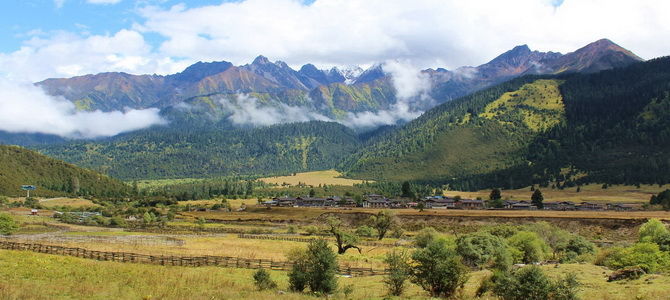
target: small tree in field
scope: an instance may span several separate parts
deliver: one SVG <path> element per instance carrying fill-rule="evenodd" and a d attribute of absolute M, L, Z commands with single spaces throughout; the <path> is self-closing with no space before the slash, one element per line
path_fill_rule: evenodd
<path fill-rule="evenodd" d="M 409 261 L 410 257 L 408 251 L 405 249 L 399 249 L 397 248 L 387 253 L 384 262 L 388 264 L 388 268 L 389 274 L 384 277 L 383 281 L 388 288 L 391 295 L 396 296 L 401 296 L 406 288 L 406 283 L 410 276 L 410 270 Z"/>
<path fill-rule="evenodd" d="M 372 227 L 376 229 L 378 233 L 378 239 L 381 240 L 383 239 L 387 232 L 397 226 L 398 222 L 396 215 L 396 213 L 387 209 L 385 209 L 380 211 L 375 215 L 370 218 L 372 225 Z"/>
<path fill-rule="evenodd" d="M 468 268 L 461 263 L 461 259 L 453 249 L 447 248 L 445 239 L 436 239 L 428 244 L 426 248 L 416 250 L 411 257 L 415 262 L 411 268 L 412 272 L 412 281 L 430 293 L 432 297 L 444 297 L 448 298 L 454 296 L 458 288 L 462 288 L 467 280 L 467 276 Z"/>
<path fill-rule="evenodd" d="M 543 207 L 543 202 L 544 198 L 541 191 L 538 189 L 536 189 L 532 195 L 531 198 L 531 203 L 537 207 L 538 209 L 542 209 Z"/>
<path fill-rule="evenodd" d="M 335 238 L 336 245 L 338 249 L 338 254 L 344 254 L 348 249 L 355 248 L 361 253 L 361 248 L 354 244 L 358 243 L 358 237 L 353 233 L 343 228 L 341 220 L 335 217 L 330 216 L 327 220 L 329 228 L 329 231 Z"/>
<path fill-rule="evenodd" d="M 262 290 L 273 289 L 277 287 L 277 283 L 275 281 L 271 280 L 269 272 L 263 269 L 258 269 L 253 275 L 254 283 L 259 290 Z"/>
<path fill-rule="evenodd" d="M 5 213 L 0 213 L 0 234 L 7 235 L 9 235 L 17 231 L 18 231 L 19 227 L 18 225 L 10 215 Z"/>
<path fill-rule="evenodd" d="M 301 292 L 308 286 L 312 292 L 326 294 L 332 293 L 337 287 L 337 280 L 335 276 L 337 271 L 338 266 L 336 254 L 330 249 L 326 240 L 322 239 L 316 239 L 309 242 L 307 252 L 302 249 L 297 249 L 289 253 L 289 260 L 293 263 L 293 267 L 289 274 L 289 287 L 291 290 Z"/>

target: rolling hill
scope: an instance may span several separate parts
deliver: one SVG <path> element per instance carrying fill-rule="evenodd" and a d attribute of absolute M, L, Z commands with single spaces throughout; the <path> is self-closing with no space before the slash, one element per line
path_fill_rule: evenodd
<path fill-rule="evenodd" d="M 26 192 L 21 189 L 21 185 L 36 185 L 36 190 L 31 194 L 45 197 L 71 195 L 94 196 L 98 197 L 113 196 L 121 196 L 129 192 L 130 187 L 121 182 L 95 172 L 78 167 L 71 164 L 53 159 L 33 151 L 15 146 L 6 146 L 0 145 L 0 195 L 13 196 L 24 196 Z"/>
<path fill-rule="evenodd" d="M 670 177 L 665 171 L 670 165 L 668 118 L 670 99 L 670 58 L 666 57 L 617 69 L 594 73 L 553 76 L 525 76 L 436 107 L 415 120 L 389 134 L 375 138 L 343 165 L 349 177 L 367 179 L 410 180 L 449 183 L 460 189 L 526 186 L 532 184 L 546 185 L 550 182 L 556 186 L 583 184 L 591 182 L 624 183 L 669 183 Z"/>

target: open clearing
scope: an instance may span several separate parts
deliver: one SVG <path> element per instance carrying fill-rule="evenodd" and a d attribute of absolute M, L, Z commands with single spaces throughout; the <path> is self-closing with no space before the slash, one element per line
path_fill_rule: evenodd
<path fill-rule="evenodd" d="M 325 171 L 319 171 L 298 173 L 294 176 L 285 176 L 261 178 L 260 180 L 270 184 L 277 184 L 279 188 L 284 183 L 292 185 L 297 185 L 300 183 L 307 185 L 317 186 L 326 184 L 327 185 L 333 185 L 352 186 L 355 184 L 360 184 L 365 182 L 362 180 L 356 180 L 343 178 L 339 178 L 342 174 L 334 170 L 327 170 Z"/>
<path fill-rule="evenodd" d="M 600 184 L 591 184 L 580 187 L 581 191 L 577 193 L 577 187 L 567 188 L 563 189 L 539 188 L 544 196 L 544 201 L 571 201 L 577 203 L 585 202 L 604 203 L 648 203 L 652 195 L 658 194 L 660 192 L 666 190 L 668 186 L 659 187 L 658 185 L 643 185 L 638 188 L 634 186 L 611 186 L 604 190 Z M 503 199 L 530 201 L 533 191 L 530 191 L 530 186 L 525 188 L 513 190 L 501 190 Z M 450 191 L 445 191 L 443 195 L 452 197 L 458 195 L 464 198 L 469 198 L 473 199 L 480 197 L 483 199 L 489 199 L 490 190 L 482 190 L 474 192 Z"/>

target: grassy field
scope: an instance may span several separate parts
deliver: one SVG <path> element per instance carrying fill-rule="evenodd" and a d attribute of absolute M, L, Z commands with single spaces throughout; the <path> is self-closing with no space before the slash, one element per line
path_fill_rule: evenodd
<path fill-rule="evenodd" d="M 604 190 L 600 184 L 589 184 L 581 187 L 581 191 L 577 193 L 577 187 L 562 189 L 540 188 L 544 197 L 544 201 L 571 201 L 577 203 L 584 202 L 607 203 L 648 203 L 652 195 L 658 194 L 660 192 L 666 190 L 669 186 L 660 187 L 657 185 L 641 185 L 639 189 L 634 186 L 611 186 Z M 520 200 L 530 201 L 533 193 L 529 187 L 520 189 L 514 190 L 501 190 L 503 199 Z M 475 192 L 445 191 L 443 195 L 452 197 L 458 195 L 464 198 L 470 198 L 474 199 L 478 197 L 485 199 L 489 199 L 490 190 L 483 190 Z"/>
<path fill-rule="evenodd" d="M 81 198 L 55 198 L 53 199 L 45 199 L 39 202 L 40 204 L 48 208 L 56 206 L 63 206 L 84 207 L 96 207 L 101 206 L 94 203 L 90 200 L 85 199 Z"/>
<path fill-rule="evenodd" d="M 260 180 L 270 184 L 278 184 L 280 188 L 282 184 L 285 183 L 292 185 L 297 185 L 301 183 L 308 185 L 317 186 L 326 184 L 327 185 L 334 185 L 351 186 L 362 183 L 365 181 L 342 178 L 339 178 L 342 174 L 334 170 L 327 170 L 325 171 L 316 171 L 312 172 L 298 173 L 294 176 L 285 176 L 262 178 Z"/>
<path fill-rule="evenodd" d="M 259 299 L 277 297 L 284 299 L 315 299 L 312 295 L 289 293 L 278 295 L 277 290 L 257 291 L 253 284 L 252 275 L 254 270 L 211 267 L 188 268 L 106 262 L 27 252 L 0 250 L 0 298 L 5 299 L 206 299 Z M 646 275 L 637 280 L 608 283 L 603 277 L 611 271 L 601 267 L 585 264 L 565 264 L 555 269 L 553 265 L 542 267 L 545 272 L 554 277 L 570 272 L 575 273 L 582 284 L 578 295 L 583 299 L 667 299 L 667 290 L 670 286 L 670 278 L 663 275 Z M 339 286 L 352 285 L 353 293 L 346 297 L 340 292 L 333 295 L 332 299 L 383 299 L 386 291 L 380 275 L 370 277 L 338 278 Z M 489 271 L 477 271 L 471 273 L 462 294 L 462 299 L 472 299 L 481 279 L 487 275 Z M 402 299 L 428 299 L 427 293 L 412 284 Z M 272 278 L 277 281 L 279 290 L 287 291 L 288 286 L 286 272 L 270 271 Z M 482 299 L 495 299 L 489 296 Z"/>

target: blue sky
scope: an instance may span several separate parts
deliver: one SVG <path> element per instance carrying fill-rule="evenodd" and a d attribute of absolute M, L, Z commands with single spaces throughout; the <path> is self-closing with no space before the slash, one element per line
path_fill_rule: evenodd
<path fill-rule="evenodd" d="M 322 68 L 337 66 L 369 65 L 391 59 L 406 60 L 420 68 L 441 67 L 449 69 L 482 64 L 516 45 L 528 44 L 532 50 L 569 52 L 601 38 L 608 38 L 646 59 L 670 54 L 670 20 L 664 15 L 670 8 L 666 0 L 473 0 L 469 1 L 447 0 L 252 0 L 222 1 L 218 0 L 19 0 L 0 2 L 0 76 L 38 81 L 50 77 L 67 77 L 107 71 L 121 71 L 136 74 L 165 74 L 177 72 L 197 61 L 229 61 L 235 64 L 245 64 L 262 54 L 273 60 L 282 60 L 295 67 L 311 62 Z"/>

